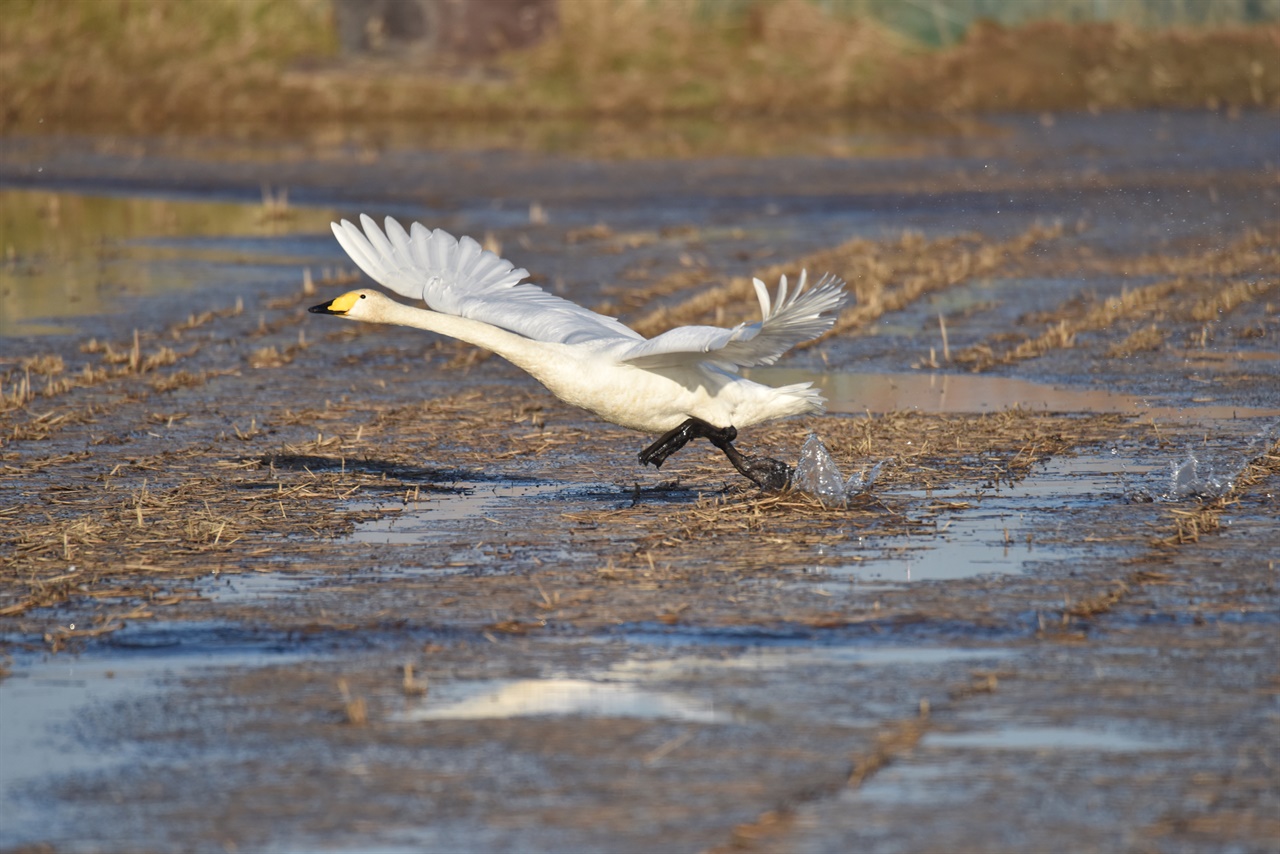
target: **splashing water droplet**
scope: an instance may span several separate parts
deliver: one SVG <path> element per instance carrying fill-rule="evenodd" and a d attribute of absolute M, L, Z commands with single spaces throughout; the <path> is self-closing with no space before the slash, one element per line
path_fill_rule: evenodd
<path fill-rule="evenodd" d="M 1210 462 L 1203 462 L 1192 453 L 1188 453 L 1186 459 L 1171 466 L 1168 492 L 1163 497 L 1167 500 L 1178 500 L 1190 498 L 1218 498 L 1234 490 L 1236 477 L 1247 463 L 1242 461 L 1235 465 L 1227 465 L 1228 471 L 1225 475 L 1219 471 Z"/>
<path fill-rule="evenodd" d="M 817 498 L 824 504 L 830 506 L 842 506 L 847 498 L 843 476 L 824 444 L 815 433 L 810 433 L 803 447 L 792 479 L 793 487 Z"/>
<path fill-rule="evenodd" d="M 871 468 L 850 476 L 845 485 L 846 497 L 851 497 L 860 493 L 869 491 L 878 479 L 884 466 L 894 460 L 892 456 L 876 463 Z"/>
<path fill-rule="evenodd" d="M 1193 494 L 1199 479 L 1198 473 L 1199 462 L 1194 455 L 1190 454 L 1182 463 L 1176 463 L 1171 466 L 1169 496 L 1176 498 L 1188 497 Z"/>
<path fill-rule="evenodd" d="M 851 497 L 870 490 L 879 477 L 884 466 L 895 458 L 890 457 L 880 461 L 868 469 L 854 474 L 846 481 L 839 467 L 819 437 L 814 433 L 810 433 L 803 447 L 792 478 L 792 487 L 818 499 L 826 506 L 843 507 Z"/>

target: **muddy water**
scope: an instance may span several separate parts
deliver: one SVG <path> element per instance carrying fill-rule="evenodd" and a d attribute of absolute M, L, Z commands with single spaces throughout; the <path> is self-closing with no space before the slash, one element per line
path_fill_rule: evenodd
<path fill-rule="evenodd" d="M 287 279 L 295 278 L 311 251 L 307 243 L 331 219 L 327 212 L 310 208 L 284 210 L 283 215 L 267 207 L 232 202 L 129 196 L 105 196 L 63 192 L 0 189 L 0 228 L 8 257 L 0 269 L 0 336 L 69 333 L 75 329 L 69 318 L 148 311 L 146 297 L 199 290 L 225 294 L 252 282 L 275 279 L 287 268 Z"/>
<path fill-rule="evenodd" d="M 73 581 L 73 589 L 0 618 L 10 669 L 0 692 L 0 847 L 48 844 L 59 850 L 746 850 L 1057 849 L 1067 840 L 1100 848 L 1266 849 L 1275 832 L 1273 651 L 1279 639 L 1276 436 L 1280 406 L 1271 116 L 1141 115 L 993 121 L 979 133 L 907 140 L 893 156 L 605 161 L 527 154 L 384 151 L 219 159 L 165 146 L 7 141 L 0 166 L 6 263 L 0 273 L 0 524 L 6 608 Z M 366 209 L 491 238 L 549 289 L 634 320 L 693 298 L 723 280 L 862 239 L 840 268 L 860 288 L 887 269 L 885 294 L 862 292 L 866 307 L 920 281 L 920 293 L 752 378 L 773 383 L 814 380 L 831 400 L 831 417 L 747 432 L 744 443 L 794 462 L 807 430 L 819 432 L 846 474 L 892 459 L 871 491 L 838 508 L 761 499 L 740 489 L 715 455 L 690 447 L 657 472 L 634 465 L 639 438 L 560 406 L 508 365 L 405 331 L 344 328 L 303 310 L 346 285 L 326 222 Z M 1073 224 L 1057 236 L 1016 244 L 1038 220 Z M 139 356 L 174 353 L 126 372 L 135 329 Z M 262 185 L 289 189 L 289 204 L 264 204 Z M 57 386 L 88 367 L 93 382 Z M 961 363 L 961 352 L 1009 355 Z"/>

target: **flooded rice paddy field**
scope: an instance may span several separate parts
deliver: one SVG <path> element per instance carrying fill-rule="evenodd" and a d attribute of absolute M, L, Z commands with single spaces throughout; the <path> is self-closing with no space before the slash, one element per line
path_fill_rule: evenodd
<path fill-rule="evenodd" d="M 714 850 L 1274 850 L 1280 831 L 1279 523 L 1280 455 L 1280 141 L 1271 115 L 1141 114 L 993 120 L 959 134 L 877 141 L 875 157 L 607 161 L 496 151 L 466 154 L 334 145 L 262 147 L 119 140 L 4 140 L 0 188 L 0 632 L 6 654 L 0 701 L 0 847 L 12 850 Z M 647 471 L 634 460 L 646 439 L 566 407 L 501 359 L 411 330 L 346 325 L 304 311 L 356 282 L 326 223 L 366 211 L 484 237 L 547 288 L 655 333 L 674 325 L 751 319 L 750 275 L 835 271 L 857 295 L 830 335 L 753 376 L 778 384 L 812 378 L 831 399 L 828 415 L 744 430 L 743 447 L 795 462 L 809 433 L 818 434 L 845 475 L 873 481 L 837 507 L 800 492 L 762 496 L 702 443 Z"/>

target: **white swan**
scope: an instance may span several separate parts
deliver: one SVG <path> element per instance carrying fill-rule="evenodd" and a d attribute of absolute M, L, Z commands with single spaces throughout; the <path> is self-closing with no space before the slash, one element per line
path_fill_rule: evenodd
<path fill-rule="evenodd" d="M 740 377 L 738 367 L 771 364 L 794 345 L 818 336 L 834 323 L 834 313 L 845 301 L 844 281 L 829 275 L 807 290 L 805 273 L 791 292 L 784 275 L 773 300 L 761 280 L 754 280 L 763 320 L 729 329 L 707 326 L 679 327 L 648 340 L 620 322 L 521 282 L 529 274 L 465 237 L 458 240 L 442 230 L 430 230 L 415 222 L 408 233 L 395 219 L 386 218 L 385 234 L 370 217 L 361 215 L 364 232 L 346 220 L 332 226 L 335 236 L 356 264 L 373 279 L 400 295 L 424 301 L 429 310 L 406 306 L 372 290 L 353 290 L 308 311 L 363 321 L 413 327 L 453 337 L 494 352 L 529 373 L 560 399 L 623 427 L 662 435 L 639 455 L 641 463 L 658 466 L 690 440 L 703 436 L 723 451 L 738 470 L 763 488 L 781 488 L 787 484 L 790 469 L 780 461 L 744 456 L 732 444 L 739 428 L 783 417 L 823 412 L 825 400 L 807 383 L 774 388 Z"/>

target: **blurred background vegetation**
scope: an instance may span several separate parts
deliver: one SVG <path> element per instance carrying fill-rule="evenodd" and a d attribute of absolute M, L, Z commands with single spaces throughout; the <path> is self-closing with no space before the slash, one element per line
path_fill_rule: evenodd
<path fill-rule="evenodd" d="M 332 0 L 5 0 L 0 26 L 1 132 L 215 133 L 252 127 L 255 133 L 295 134 L 324 124 L 405 120 L 507 120 L 515 118 L 637 118 L 659 116 L 826 116 L 897 112 L 957 115 L 1005 110 L 1096 110 L 1145 108 L 1280 109 L 1280 0 L 558 0 L 556 26 L 533 46 L 481 57 L 433 52 L 343 53 Z M 513 0 L 468 0 L 497 6 Z"/>
<path fill-rule="evenodd" d="M 1035 21 L 1086 22 L 1114 22 L 1145 28 L 1232 26 L 1280 21 L 1280 3 L 1275 0 L 814 0 L 818 5 L 835 14 L 873 19 L 920 43 L 937 46 L 959 42 L 975 21 L 987 20 L 1014 27 Z M 731 0 L 739 6 L 749 6 L 752 0 Z"/>

